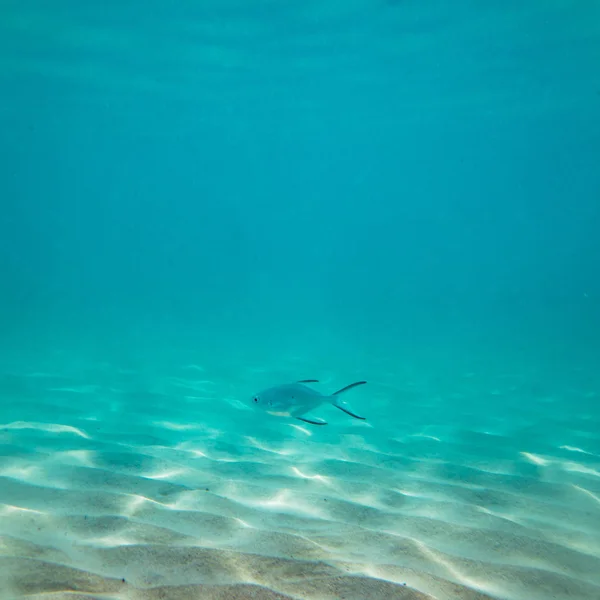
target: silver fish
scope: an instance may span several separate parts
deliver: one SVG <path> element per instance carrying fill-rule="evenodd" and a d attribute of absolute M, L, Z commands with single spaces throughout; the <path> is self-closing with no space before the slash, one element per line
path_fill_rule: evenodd
<path fill-rule="evenodd" d="M 303 380 L 293 383 L 280 385 L 272 387 L 252 396 L 251 404 L 272 415 L 290 417 L 315 425 L 327 425 L 325 420 L 315 417 L 305 415 L 322 404 L 327 402 L 351 416 L 357 419 L 365 420 L 365 417 L 360 416 L 353 411 L 345 401 L 339 399 L 339 395 L 355 387 L 365 384 L 367 381 L 359 381 L 346 386 L 330 395 L 323 394 L 304 384 L 317 382 L 319 380 Z"/>

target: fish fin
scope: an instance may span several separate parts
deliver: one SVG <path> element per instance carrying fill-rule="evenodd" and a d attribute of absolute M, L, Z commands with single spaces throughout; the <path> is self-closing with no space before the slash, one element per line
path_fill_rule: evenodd
<path fill-rule="evenodd" d="M 327 422 L 322 419 L 315 417 L 310 418 L 304 417 L 296 417 L 296 419 L 300 420 L 307 423 L 315 425 L 327 425 Z"/>
<path fill-rule="evenodd" d="M 318 383 L 319 381 L 320 380 L 312 379 L 306 379 L 304 380 L 300 380 L 296 382 L 298 383 Z"/>
<path fill-rule="evenodd" d="M 337 408 L 341 410 L 347 414 L 357 419 L 363 420 L 367 419 L 355 413 L 345 401 L 339 400 L 336 396 L 355 387 L 366 384 L 366 381 L 359 381 L 354 383 L 350 384 L 339 390 L 333 393 L 330 399 L 331 404 Z"/>
<path fill-rule="evenodd" d="M 335 396 L 340 394 L 353 388 L 368 383 L 365 381 L 359 381 L 348 385 L 338 390 L 331 395 Z"/>
<path fill-rule="evenodd" d="M 341 410 L 347 414 L 357 419 L 362 420 L 366 420 L 366 418 L 361 416 L 357 414 L 350 408 L 346 402 L 340 401 L 335 398 L 331 398 L 331 404 L 337 408 Z"/>

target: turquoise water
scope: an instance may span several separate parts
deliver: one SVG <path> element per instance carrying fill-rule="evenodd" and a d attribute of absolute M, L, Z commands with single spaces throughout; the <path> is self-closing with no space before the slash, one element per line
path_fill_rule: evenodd
<path fill-rule="evenodd" d="M 597 599 L 600 595 L 600 95 L 600 3 L 593 1 L 417 2 L 413 0 L 208 1 L 201 3 L 5 2 L 0 13 L 0 600 L 112 598 L 139 600 L 195 598 L 481 600 Z M 325 428 L 255 410 L 249 400 L 264 387 L 300 379 L 319 379 L 314 387 L 327 394 L 358 379 L 369 382 L 346 395 L 364 422 L 324 404 L 314 412 Z"/>

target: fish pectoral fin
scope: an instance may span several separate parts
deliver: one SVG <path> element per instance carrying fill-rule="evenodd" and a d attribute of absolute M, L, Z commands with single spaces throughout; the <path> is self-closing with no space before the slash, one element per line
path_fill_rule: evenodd
<path fill-rule="evenodd" d="M 306 379 L 304 380 L 298 380 L 297 383 L 318 383 L 319 381 L 320 380 L 312 379 Z"/>
<path fill-rule="evenodd" d="M 317 417 L 301 417 L 299 416 L 295 418 L 297 419 L 307 423 L 315 425 L 327 425 L 327 422 Z"/>

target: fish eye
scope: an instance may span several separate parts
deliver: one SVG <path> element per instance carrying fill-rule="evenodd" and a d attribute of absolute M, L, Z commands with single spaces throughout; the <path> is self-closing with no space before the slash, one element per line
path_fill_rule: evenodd
<path fill-rule="evenodd" d="M 258 397 L 254 397 L 253 400 L 254 403 L 258 403 Z"/>

